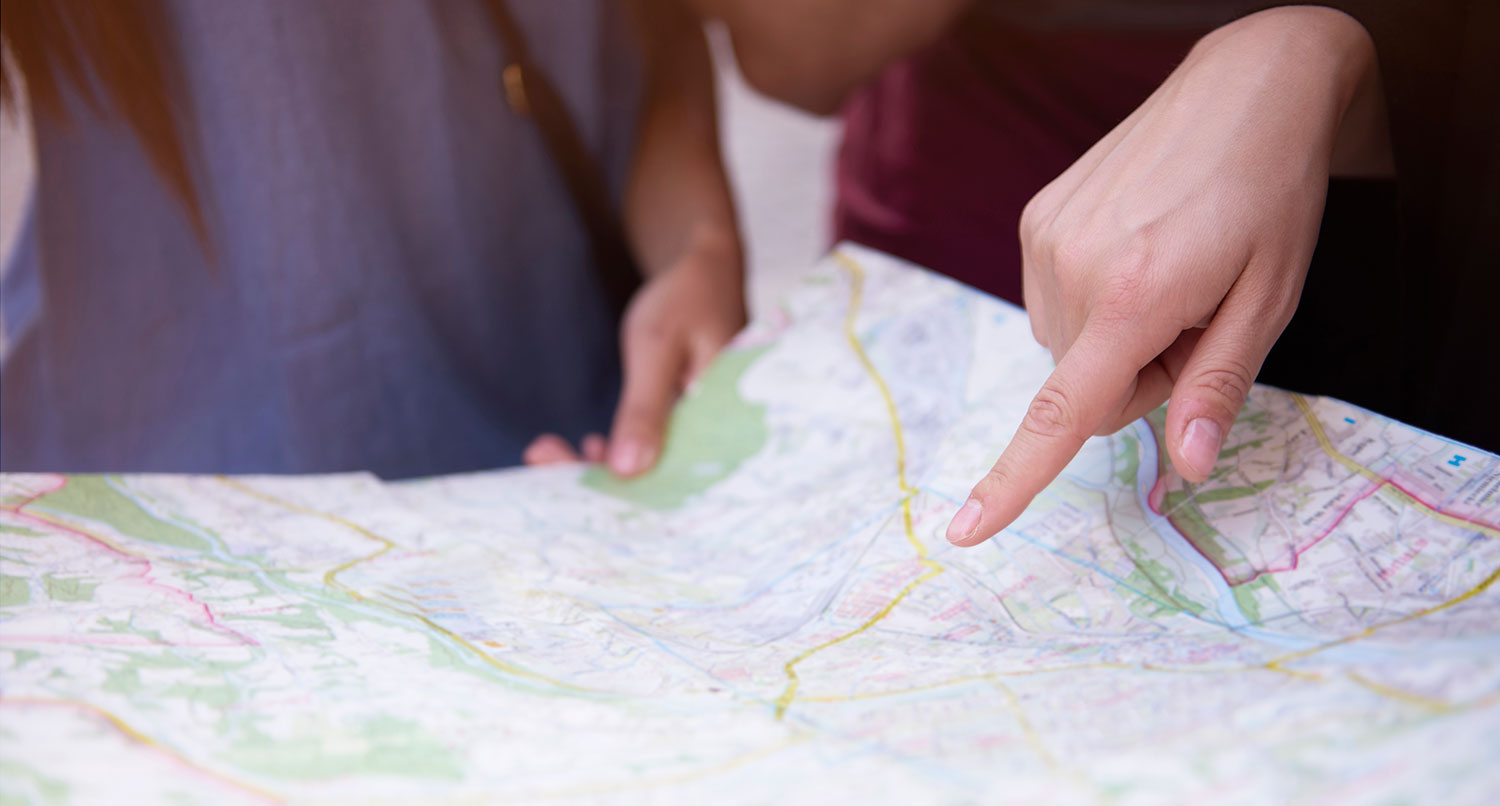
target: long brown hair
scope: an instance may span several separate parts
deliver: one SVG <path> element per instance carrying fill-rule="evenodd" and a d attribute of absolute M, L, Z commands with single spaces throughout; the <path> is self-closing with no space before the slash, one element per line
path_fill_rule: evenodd
<path fill-rule="evenodd" d="M 0 10 L 0 99 L 9 112 L 24 93 L 31 116 L 68 126 L 67 97 L 75 94 L 102 117 L 116 116 L 132 129 L 168 190 L 182 202 L 195 232 L 205 247 L 208 242 L 204 218 L 183 138 L 186 94 L 172 91 L 181 78 L 176 54 L 168 45 L 163 0 L 5 0 Z"/>

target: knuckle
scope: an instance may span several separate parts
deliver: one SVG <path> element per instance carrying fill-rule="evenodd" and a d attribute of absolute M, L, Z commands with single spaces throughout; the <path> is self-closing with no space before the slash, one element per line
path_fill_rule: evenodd
<path fill-rule="evenodd" d="M 1074 436 L 1077 429 L 1076 419 L 1071 402 L 1062 391 L 1050 386 L 1044 386 L 1032 400 L 1020 428 L 1034 436 L 1049 440 Z"/>
<path fill-rule="evenodd" d="M 1049 237 L 1045 245 L 1049 255 L 1054 275 L 1064 284 L 1070 286 L 1074 282 L 1087 274 L 1091 266 L 1091 256 L 1084 240 L 1080 238 L 1058 237 Z"/>
<path fill-rule="evenodd" d="M 1019 221 L 1019 233 L 1023 246 L 1032 240 L 1041 230 L 1043 224 L 1050 216 L 1044 211 L 1048 209 L 1045 199 L 1046 191 L 1045 188 L 1031 198 L 1024 206 Z"/>
<path fill-rule="evenodd" d="M 1195 379 L 1194 386 L 1219 399 L 1215 401 L 1224 408 L 1224 414 L 1232 417 L 1238 414 L 1238 410 L 1248 395 L 1253 374 L 1237 362 L 1233 366 L 1212 368 L 1204 371 Z"/>
<path fill-rule="evenodd" d="M 1118 255 L 1112 262 L 1112 270 L 1100 288 L 1100 305 L 1127 310 L 1135 310 L 1144 298 L 1157 265 L 1157 253 L 1155 247 L 1145 238 L 1135 235 L 1120 251 Z"/>
<path fill-rule="evenodd" d="M 1300 284 L 1290 284 L 1274 283 L 1264 294 L 1260 295 L 1261 303 L 1257 318 L 1268 326 L 1275 328 L 1278 333 L 1288 325 L 1300 303 L 1301 289 Z"/>

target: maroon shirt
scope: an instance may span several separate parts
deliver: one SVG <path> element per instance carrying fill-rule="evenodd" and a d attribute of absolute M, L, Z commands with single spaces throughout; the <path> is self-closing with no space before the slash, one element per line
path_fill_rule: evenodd
<path fill-rule="evenodd" d="M 835 238 L 865 244 L 907 259 L 1020 305 L 1022 300 L 1018 220 L 1025 204 L 1139 105 L 1164 80 L 1205 30 L 1110 30 L 1022 25 L 989 13 L 970 12 L 937 42 L 894 64 L 852 97 L 844 109 L 845 131 L 836 166 Z"/>
<path fill-rule="evenodd" d="M 1495 312 L 1500 290 L 1500 114 L 1500 4 L 1470 0 L 1331 0 L 1366 26 L 1378 52 L 1397 171 L 1396 181 L 1333 180 L 1298 312 L 1267 358 L 1258 380 L 1285 388 L 1328 395 L 1500 452 L 1500 373 L 1489 368 L 1498 343 Z M 837 165 L 836 236 L 886 250 L 1017 303 L 1022 301 L 1018 220 L 1025 203 L 1150 95 L 1202 34 L 1258 6 L 1275 5 L 1263 0 L 979 0 L 941 40 L 889 68 L 847 104 L 845 137 Z"/>

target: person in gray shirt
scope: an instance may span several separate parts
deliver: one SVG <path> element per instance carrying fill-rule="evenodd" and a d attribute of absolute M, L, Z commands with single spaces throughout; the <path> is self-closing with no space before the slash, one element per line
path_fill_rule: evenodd
<path fill-rule="evenodd" d="M 3 292 L 6 353 L 0 366 L 0 467 L 7 471 L 323 472 L 357 470 L 407 477 L 578 457 L 571 446 L 629 476 L 653 464 L 670 404 L 685 383 L 744 323 L 742 257 L 718 149 L 711 70 L 700 26 L 671 2 L 624 4 L 594 0 L 515 0 L 510 9 L 536 63 L 558 88 L 584 145 L 602 170 L 644 278 L 620 329 L 595 271 L 583 223 L 534 123 L 507 104 L 501 77 L 507 54 L 482 0 L 147 1 L 68 5 L 47 0 L 7 0 L 4 20 L 9 94 L 28 93 L 38 160 L 36 187 Z"/>

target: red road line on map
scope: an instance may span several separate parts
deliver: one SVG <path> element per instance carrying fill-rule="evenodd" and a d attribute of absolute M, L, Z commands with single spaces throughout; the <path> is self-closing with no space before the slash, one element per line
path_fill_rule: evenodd
<path fill-rule="evenodd" d="M 77 700 L 30 697 L 0 697 L 0 706 L 31 706 L 60 707 L 79 712 L 101 719 L 131 741 L 163 755 L 192 772 L 207 777 L 269 803 L 284 803 L 283 799 L 191 761 L 177 751 L 155 740 L 134 728 L 117 716 L 101 707 Z"/>
<path fill-rule="evenodd" d="M 123 557 L 129 562 L 142 564 L 141 572 L 136 577 L 146 586 L 166 593 L 170 597 L 199 608 L 208 624 L 215 629 L 232 635 L 245 645 L 260 646 L 257 641 L 219 622 L 209 607 L 187 592 L 158 582 L 150 576 L 153 569 L 152 561 L 147 557 L 125 551 L 87 532 L 50 519 L 37 516 L 21 511 L 43 497 L 61 490 L 67 483 L 67 477 L 58 477 L 62 480 L 54 488 L 32 496 L 19 504 L 0 508 L 24 520 L 56 529 L 82 539 Z"/>

